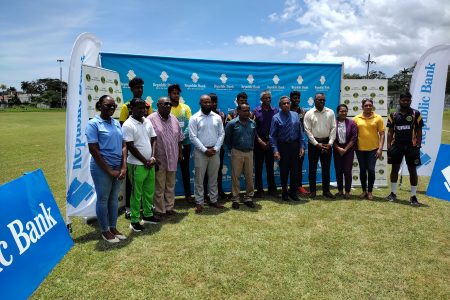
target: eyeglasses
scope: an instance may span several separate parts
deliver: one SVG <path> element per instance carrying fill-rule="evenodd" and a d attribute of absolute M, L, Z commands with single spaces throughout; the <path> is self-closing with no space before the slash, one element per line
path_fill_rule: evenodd
<path fill-rule="evenodd" d="M 109 109 L 113 108 L 114 109 L 118 108 L 117 107 L 117 105 L 115 104 L 103 104 L 103 106 Z"/>
<path fill-rule="evenodd" d="M 167 107 L 171 107 L 172 105 L 172 103 L 170 102 L 164 102 L 160 103 L 161 105 Z"/>
<path fill-rule="evenodd" d="M 282 102 L 281 105 L 290 105 L 290 102 Z"/>

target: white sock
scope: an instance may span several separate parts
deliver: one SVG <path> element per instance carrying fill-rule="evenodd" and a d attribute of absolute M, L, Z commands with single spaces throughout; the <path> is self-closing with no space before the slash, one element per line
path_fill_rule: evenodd
<path fill-rule="evenodd" d="M 396 194 L 397 182 L 391 182 L 391 192 L 395 194 Z"/>
<path fill-rule="evenodd" d="M 417 188 L 417 186 L 411 186 L 411 196 L 416 196 Z"/>

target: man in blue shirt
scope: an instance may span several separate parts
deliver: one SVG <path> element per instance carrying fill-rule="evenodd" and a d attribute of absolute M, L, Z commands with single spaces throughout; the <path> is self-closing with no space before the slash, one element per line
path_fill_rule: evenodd
<path fill-rule="evenodd" d="M 279 101 L 280 112 L 274 115 L 271 125 L 270 132 L 270 142 L 272 146 L 274 158 L 279 161 L 280 169 L 280 176 L 282 188 L 282 199 L 289 202 L 289 198 L 295 201 L 300 201 L 299 197 L 297 196 L 298 182 L 298 165 L 299 157 L 303 156 L 305 147 L 303 137 L 303 131 L 301 122 L 298 113 L 290 111 L 290 99 L 286 96 L 282 96 Z M 287 181 L 290 174 L 290 188 L 288 192 Z"/>
<path fill-rule="evenodd" d="M 230 149 L 231 153 L 232 183 L 232 208 L 239 209 L 240 177 L 243 169 L 246 185 L 246 193 L 244 197 L 244 204 L 251 208 L 255 207 L 252 198 L 254 196 L 253 173 L 253 151 L 256 132 L 256 123 L 250 119 L 250 105 L 246 104 L 240 104 L 237 108 L 238 117 L 231 120 L 226 126 L 224 144 Z"/>

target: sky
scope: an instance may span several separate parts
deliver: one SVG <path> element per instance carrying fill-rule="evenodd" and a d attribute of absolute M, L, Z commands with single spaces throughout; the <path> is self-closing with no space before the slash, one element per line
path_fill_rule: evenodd
<path fill-rule="evenodd" d="M 20 89 L 20 82 L 43 78 L 59 78 L 59 59 L 63 59 L 63 80 L 67 81 L 71 51 L 77 36 L 84 32 L 90 32 L 102 42 L 101 52 L 125 53 L 176 57 L 242 61 L 281 62 L 344 62 L 344 72 L 365 74 L 368 53 L 376 63 L 370 66 L 371 70 L 381 71 L 391 76 L 406 67 L 412 66 L 426 50 L 436 45 L 450 43 L 450 0 L 375 0 L 286 1 L 270 0 L 228 0 L 224 1 L 192 0 L 173 0 L 85 1 L 16 0 L 2 2 L 0 21 L 0 83 Z"/>

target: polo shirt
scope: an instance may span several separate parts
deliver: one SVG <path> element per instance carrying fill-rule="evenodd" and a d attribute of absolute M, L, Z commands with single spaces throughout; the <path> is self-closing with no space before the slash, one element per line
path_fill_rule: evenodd
<path fill-rule="evenodd" d="M 177 119 L 184 135 L 184 140 L 183 138 L 182 144 L 185 145 L 190 144 L 189 133 L 189 129 L 188 127 L 190 118 L 192 116 L 190 107 L 187 105 L 183 103 L 179 102 L 179 105 L 175 107 L 173 105 L 171 108 L 171 114 L 175 116 Z"/>
<path fill-rule="evenodd" d="M 137 120 L 130 116 L 124 123 L 122 127 L 123 133 L 123 140 L 126 142 L 133 142 L 135 147 L 141 154 L 146 160 L 150 160 L 152 156 L 151 138 L 156 137 L 156 133 L 153 127 L 151 122 L 146 118 L 142 118 L 143 122 Z M 127 162 L 131 164 L 138 165 L 144 165 L 141 161 L 134 156 L 129 150 L 128 152 Z"/>
<path fill-rule="evenodd" d="M 385 128 L 383 120 L 381 116 L 373 112 L 370 117 L 367 118 L 363 116 L 363 112 L 354 117 L 353 121 L 357 124 L 358 132 L 357 149 L 361 151 L 371 151 L 379 148 L 379 133 L 384 132 Z"/>
<path fill-rule="evenodd" d="M 394 137 L 393 142 L 407 146 L 416 145 L 418 141 L 416 139 L 417 130 L 423 127 L 424 123 L 421 115 L 419 111 L 411 108 L 403 115 L 399 110 L 396 112 L 389 115 L 386 127 L 394 129 Z"/>
<path fill-rule="evenodd" d="M 112 167 L 117 167 L 121 166 L 122 156 L 122 129 L 119 122 L 111 117 L 110 120 L 104 120 L 98 115 L 90 120 L 87 125 L 85 133 L 88 143 L 91 144 L 98 143 L 101 155 L 104 159 L 107 164 Z M 94 163 L 93 158 L 90 163 Z"/>

